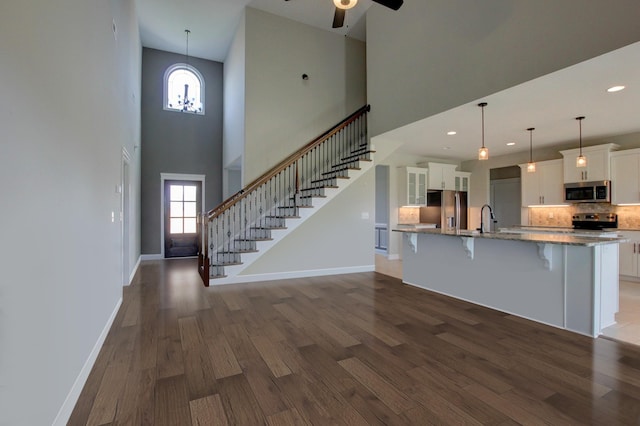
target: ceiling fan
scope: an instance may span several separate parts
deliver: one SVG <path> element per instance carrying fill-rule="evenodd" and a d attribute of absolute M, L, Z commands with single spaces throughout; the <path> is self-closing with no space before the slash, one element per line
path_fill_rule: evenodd
<path fill-rule="evenodd" d="M 358 0 L 333 0 L 336 7 L 333 21 L 332 28 L 339 28 L 343 26 L 346 13 L 346 10 L 350 9 L 356 5 Z M 392 9 L 393 10 L 397 10 L 403 5 L 403 0 L 371 0 L 377 3 Z"/>

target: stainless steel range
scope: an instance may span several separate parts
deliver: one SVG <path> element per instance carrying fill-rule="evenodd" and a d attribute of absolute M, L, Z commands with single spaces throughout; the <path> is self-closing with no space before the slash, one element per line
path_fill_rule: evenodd
<path fill-rule="evenodd" d="M 574 229 L 603 230 L 601 229 L 617 228 L 618 224 L 618 216 L 614 213 L 580 213 L 572 215 L 572 225 Z"/>

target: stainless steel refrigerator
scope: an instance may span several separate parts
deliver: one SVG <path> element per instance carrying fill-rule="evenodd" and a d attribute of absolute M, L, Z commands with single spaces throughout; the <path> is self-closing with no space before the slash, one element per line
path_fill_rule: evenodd
<path fill-rule="evenodd" d="M 442 190 L 433 191 L 429 190 L 427 194 L 427 205 L 420 208 L 420 223 L 435 223 L 437 227 L 450 230 L 461 229 L 467 229 L 467 193 L 458 191 Z"/>

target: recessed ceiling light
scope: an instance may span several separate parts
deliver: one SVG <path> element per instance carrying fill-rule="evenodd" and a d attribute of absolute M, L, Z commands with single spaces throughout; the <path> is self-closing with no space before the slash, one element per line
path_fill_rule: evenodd
<path fill-rule="evenodd" d="M 452 148 L 448 146 L 446 146 L 442 148 L 444 149 L 442 150 L 449 150 Z"/>
<path fill-rule="evenodd" d="M 451 131 L 447 132 L 447 135 L 455 135 L 458 133 L 455 131 Z"/>
<path fill-rule="evenodd" d="M 611 93 L 620 91 L 626 88 L 622 85 L 616 85 L 618 86 L 613 86 L 607 89 L 607 92 Z"/>
<path fill-rule="evenodd" d="M 513 142 L 510 142 L 505 144 L 508 146 L 513 146 L 517 143 Z"/>

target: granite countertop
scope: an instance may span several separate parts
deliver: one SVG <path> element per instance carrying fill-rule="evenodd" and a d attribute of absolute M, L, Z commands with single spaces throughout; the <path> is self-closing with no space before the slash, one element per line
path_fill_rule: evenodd
<path fill-rule="evenodd" d="M 599 245 L 610 244 L 616 244 L 629 241 L 628 239 L 617 237 L 609 237 L 574 235 L 567 233 L 532 232 L 528 233 L 524 232 L 491 232 L 479 233 L 478 231 L 464 230 L 450 230 L 422 228 L 408 228 L 394 229 L 395 232 L 414 233 L 460 237 L 481 238 L 529 242 L 590 247 Z"/>
<path fill-rule="evenodd" d="M 620 230 L 617 228 L 610 228 L 598 230 L 580 229 L 576 229 L 568 227 L 557 227 L 535 226 L 513 226 L 506 228 L 500 228 L 499 232 L 517 232 L 521 233 L 523 232 L 544 233 L 567 234 L 589 236 L 601 236 L 604 234 L 617 234 Z"/>
<path fill-rule="evenodd" d="M 571 227 L 552 226 L 530 225 L 523 225 L 519 226 L 514 226 L 506 229 L 512 229 L 510 228 L 519 229 L 517 228 L 526 229 L 532 229 L 550 232 L 573 232 L 577 231 L 584 232 L 595 232 L 597 233 L 608 232 L 639 231 L 640 231 L 640 228 L 623 228 L 619 227 L 615 228 L 606 228 L 601 231 L 597 230 L 593 231 L 584 229 L 579 229 L 577 230 Z"/>

